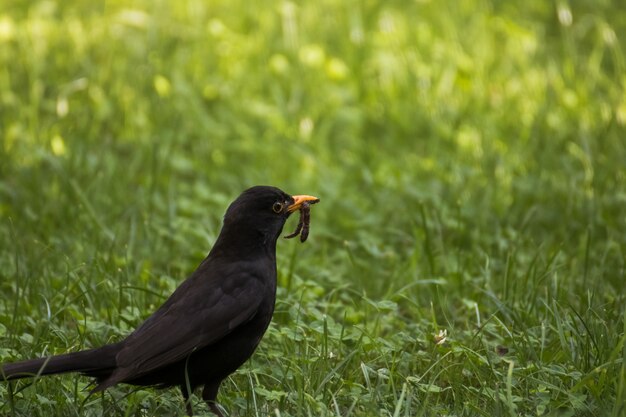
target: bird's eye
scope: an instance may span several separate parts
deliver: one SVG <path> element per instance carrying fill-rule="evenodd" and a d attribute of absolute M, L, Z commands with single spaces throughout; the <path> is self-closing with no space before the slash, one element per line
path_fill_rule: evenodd
<path fill-rule="evenodd" d="M 275 202 L 272 208 L 275 213 L 279 213 L 281 212 L 283 208 L 283 204 L 280 202 Z"/>

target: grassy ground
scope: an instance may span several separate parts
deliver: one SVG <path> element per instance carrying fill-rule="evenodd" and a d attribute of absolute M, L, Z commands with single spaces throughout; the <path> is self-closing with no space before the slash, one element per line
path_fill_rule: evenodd
<path fill-rule="evenodd" d="M 274 184 L 289 192 L 319 195 L 323 203 L 314 207 L 308 243 L 281 241 L 278 246 L 279 290 L 275 319 L 254 358 L 223 385 L 220 401 L 231 416 L 626 416 L 625 307 L 626 207 L 626 10 L 616 1 L 355 1 L 322 0 L 317 2 L 161 0 L 65 1 L 17 0 L 1 5 L 0 19 L 0 362 L 62 352 L 119 340 L 144 318 L 192 271 L 211 247 L 227 204 L 249 185 Z M 180 393 L 115 387 L 102 396 L 87 396 L 85 378 L 67 376 L 0 385 L 0 416 L 98 416 L 183 415 Z"/>

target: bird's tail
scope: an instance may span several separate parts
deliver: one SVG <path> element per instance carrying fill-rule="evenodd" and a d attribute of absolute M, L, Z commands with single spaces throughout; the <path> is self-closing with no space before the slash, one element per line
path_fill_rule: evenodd
<path fill-rule="evenodd" d="M 85 375 L 100 378 L 107 377 L 115 366 L 116 362 L 115 356 L 121 348 L 121 343 L 116 343 L 93 349 L 53 356 L 0 365 L 0 380 L 10 380 L 38 376 L 72 372 L 78 372 Z"/>

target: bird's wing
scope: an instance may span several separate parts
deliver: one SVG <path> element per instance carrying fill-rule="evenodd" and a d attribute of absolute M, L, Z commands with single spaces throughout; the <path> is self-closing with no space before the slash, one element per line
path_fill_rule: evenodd
<path fill-rule="evenodd" d="M 219 280 L 208 279 L 200 274 L 191 277 L 179 287 L 166 303 L 125 340 L 123 348 L 116 357 L 118 368 L 104 384 L 109 385 L 140 376 L 184 358 L 194 351 L 218 341 L 240 325 L 251 319 L 256 312 L 263 298 L 263 285 L 255 275 L 248 273 L 232 273 L 221 276 Z"/>

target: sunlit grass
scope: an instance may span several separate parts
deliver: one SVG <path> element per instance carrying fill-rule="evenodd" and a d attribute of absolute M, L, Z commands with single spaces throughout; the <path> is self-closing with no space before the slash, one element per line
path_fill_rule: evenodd
<path fill-rule="evenodd" d="M 312 210 L 311 236 L 306 244 L 282 240 L 278 246 L 279 294 L 274 321 L 254 358 L 224 384 L 219 400 L 230 415 L 331 416 L 544 416 L 622 416 L 626 411 L 625 282 L 626 224 L 626 86 L 624 52 L 626 12 L 615 2 L 375 2 L 188 1 L 147 2 L 15 1 L 0 10 L 0 361 L 95 346 L 120 339 L 137 325 L 194 269 L 215 240 L 226 205 L 250 184 L 274 184 L 290 192 L 320 195 L 323 202 Z M 0 416 L 183 415 L 179 392 L 113 388 L 103 396 L 88 397 L 87 379 L 67 376 L 0 385 Z"/>

